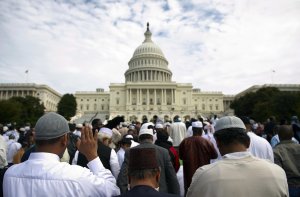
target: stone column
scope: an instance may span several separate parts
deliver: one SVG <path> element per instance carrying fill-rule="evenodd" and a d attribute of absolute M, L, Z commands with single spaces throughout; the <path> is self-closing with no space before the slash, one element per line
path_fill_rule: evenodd
<path fill-rule="evenodd" d="M 161 105 L 162 105 L 164 100 L 164 96 L 163 92 L 164 92 L 162 88 L 161 90 Z"/>
<path fill-rule="evenodd" d="M 154 103 L 155 107 L 157 104 L 156 91 L 156 89 L 154 89 Z"/>
<path fill-rule="evenodd" d="M 172 106 L 174 102 L 173 101 L 174 97 L 174 93 L 172 88 L 171 90 L 171 104 Z"/>
<path fill-rule="evenodd" d="M 146 80 L 148 81 L 149 80 L 148 75 L 148 71 L 146 71 Z"/>
<path fill-rule="evenodd" d="M 147 89 L 147 93 L 146 102 L 147 106 L 149 106 L 149 89 Z"/>
<path fill-rule="evenodd" d="M 129 89 L 129 104 L 132 105 L 132 89 Z"/>
<path fill-rule="evenodd" d="M 127 89 L 126 92 L 126 102 L 128 106 L 129 103 L 129 89 Z"/>
<path fill-rule="evenodd" d="M 137 103 L 136 101 L 137 105 L 139 105 L 139 89 L 136 89 L 136 99 Z"/>
<path fill-rule="evenodd" d="M 143 103 L 142 102 L 142 92 L 140 88 L 139 90 L 139 104 Z"/>
<path fill-rule="evenodd" d="M 177 103 L 176 98 L 177 94 L 176 93 L 176 89 L 174 89 L 174 104 L 176 104 Z"/>

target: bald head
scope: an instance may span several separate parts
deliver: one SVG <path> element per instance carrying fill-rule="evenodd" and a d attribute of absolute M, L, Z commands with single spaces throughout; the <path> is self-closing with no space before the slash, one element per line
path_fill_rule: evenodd
<path fill-rule="evenodd" d="M 280 141 L 287 140 L 291 140 L 294 134 L 293 133 L 292 127 L 288 125 L 282 125 L 280 126 L 279 126 L 278 130 L 278 134 Z"/>

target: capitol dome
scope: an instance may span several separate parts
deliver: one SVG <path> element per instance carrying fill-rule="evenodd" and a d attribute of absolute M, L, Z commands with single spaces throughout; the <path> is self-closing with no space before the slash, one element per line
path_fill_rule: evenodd
<path fill-rule="evenodd" d="M 125 73 L 126 82 L 147 82 L 151 81 L 162 82 L 171 82 L 172 72 L 168 68 L 168 62 L 159 46 L 154 43 L 151 39 L 152 34 L 149 28 L 149 23 L 147 23 L 147 29 L 145 33 L 145 39 L 143 43 L 139 46 L 135 50 L 133 55 L 128 64 L 129 68 Z"/>

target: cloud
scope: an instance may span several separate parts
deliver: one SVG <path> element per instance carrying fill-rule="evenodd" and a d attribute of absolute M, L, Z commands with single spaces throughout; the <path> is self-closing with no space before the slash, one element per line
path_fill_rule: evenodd
<path fill-rule="evenodd" d="M 293 0 L 241 1 L 237 0 L 229 1 L 213 0 L 177 1 L 173 0 L 163 1 L 104 1 L 90 0 L 62 1 L 42 0 L 30 1 L 4 0 L 0 3 L 0 68 L 1 82 L 25 82 L 26 78 L 24 71 L 28 69 L 30 82 L 46 84 L 62 93 L 71 93 L 82 90 L 94 90 L 99 87 L 107 89 L 110 83 L 115 82 L 121 83 L 125 81 L 124 74 L 128 68 L 127 64 L 136 48 L 143 42 L 146 22 L 150 21 L 150 28 L 153 34 L 152 40 L 160 46 L 169 62 L 169 67 L 173 73 L 173 80 L 180 83 L 191 82 L 193 86 L 203 90 L 220 91 L 231 94 L 239 92 L 255 84 L 273 83 L 300 83 L 298 67 L 300 60 L 298 52 L 300 27 L 299 1 Z M 271 70 L 276 70 L 275 75 Z"/>

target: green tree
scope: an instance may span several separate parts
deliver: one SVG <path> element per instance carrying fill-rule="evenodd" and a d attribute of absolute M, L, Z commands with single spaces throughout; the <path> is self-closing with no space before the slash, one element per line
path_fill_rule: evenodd
<path fill-rule="evenodd" d="M 300 109 L 300 93 L 282 92 L 275 88 L 267 87 L 269 88 L 262 88 L 255 92 L 252 92 L 245 95 L 234 100 L 231 106 L 231 108 L 235 110 L 235 114 L 238 116 L 248 116 L 254 118 L 255 120 L 263 122 L 264 121 L 271 116 L 275 116 L 279 120 L 284 118 L 288 120 L 292 115 L 299 115 Z"/>
<path fill-rule="evenodd" d="M 76 114 L 77 105 L 76 100 L 73 94 L 64 94 L 58 104 L 57 109 L 57 113 L 58 113 L 64 117 L 68 120 Z"/>
<path fill-rule="evenodd" d="M 37 98 L 30 96 L 26 96 L 25 98 L 23 97 L 13 97 L 8 100 L 4 101 L 1 101 L 0 108 L 0 113 L 1 119 L 0 117 L 1 122 L 16 122 L 19 124 L 30 123 L 34 125 L 38 118 L 44 114 L 44 109 L 45 109 L 39 98 Z"/>
<path fill-rule="evenodd" d="M 19 103 L 15 101 L 7 100 L 2 100 L 4 101 L 0 101 L 0 122 L 3 123 L 16 122 L 20 122 L 22 118 L 21 119 L 22 109 L 22 105 Z"/>

